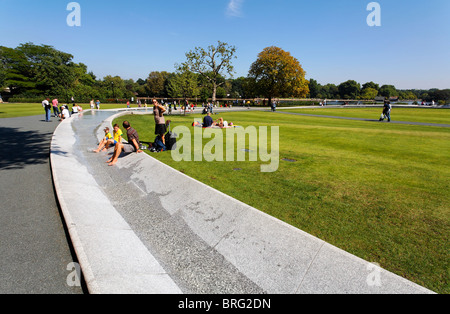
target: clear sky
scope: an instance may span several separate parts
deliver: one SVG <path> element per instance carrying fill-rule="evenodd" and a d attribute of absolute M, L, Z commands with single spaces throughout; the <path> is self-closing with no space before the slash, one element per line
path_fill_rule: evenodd
<path fill-rule="evenodd" d="M 379 0 L 381 11 L 381 26 L 369 27 L 367 23 L 369 0 L 149 0 L 77 0 L 81 8 L 81 27 L 68 27 L 66 20 L 70 12 L 66 10 L 70 0 L 0 0 L 0 45 L 15 48 L 21 43 L 30 42 L 51 45 L 57 49 L 74 55 L 74 61 L 83 63 L 99 78 L 109 75 L 118 75 L 125 79 L 146 78 L 151 71 L 175 71 L 174 64 L 184 62 L 186 52 L 197 46 L 205 47 L 221 40 L 237 47 L 237 58 L 234 62 L 236 72 L 235 77 L 247 76 L 250 66 L 265 47 L 277 46 L 289 52 L 298 59 L 307 73 L 307 78 L 313 78 L 323 84 L 330 83 L 339 84 L 352 78 L 362 84 L 371 80 L 381 85 L 391 84 L 400 89 L 450 88 L 450 0 Z"/>

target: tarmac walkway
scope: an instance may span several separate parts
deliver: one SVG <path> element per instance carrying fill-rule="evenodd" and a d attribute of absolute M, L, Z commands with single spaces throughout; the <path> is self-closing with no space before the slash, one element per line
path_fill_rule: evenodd
<path fill-rule="evenodd" d="M 103 133 L 104 126 L 110 126 L 113 119 L 122 113 L 111 111 L 89 111 L 62 122 L 55 132 L 51 147 L 51 160 L 54 182 L 61 208 L 90 293 L 238 294 L 365 293 L 402 293 L 427 294 L 433 292 L 337 248 L 319 239 L 246 205 L 169 167 L 146 154 L 132 154 L 120 158 L 116 166 L 110 167 L 105 163 L 111 153 L 92 153 Z"/>
<path fill-rule="evenodd" d="M 42 115 L 17 118 L 6 118 L 0 119 L 0 130 L 3 135 L 0 139 L 1 146 L 0 155 L 0 260 L 0 294 L 83 294 L 82 287 L 67 285 L 67 278 L 73 270 L 67 267 L 75 261 L 59 210 L 53 187 L 49 158 L 50 144 L 55 128 L 59 125 L 59 121 L 53 117 L 51 124 L 44 121 L 44 111 Z"/>

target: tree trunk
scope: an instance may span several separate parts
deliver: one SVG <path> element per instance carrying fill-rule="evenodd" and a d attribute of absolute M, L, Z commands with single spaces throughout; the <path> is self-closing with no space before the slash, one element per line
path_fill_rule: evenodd
<path fill-rule="evenodd" d="M 212 101 L 213 105 L 215 104 L 216 100 L 217 89 L 217 85 L 215 81 L 213 84 L 213 92 Z"/>

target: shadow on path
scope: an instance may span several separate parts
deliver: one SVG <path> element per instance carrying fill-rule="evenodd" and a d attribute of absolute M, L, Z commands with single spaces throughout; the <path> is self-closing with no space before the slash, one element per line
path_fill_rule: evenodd
<path fill-rule="evenodd" d="M 0 170 L 21 169 L 28 165 L 48 163 L 49 153 L 50 148 L 49 144 L 52 134 L 50 133 L 41 133 L 37 131 L 24 131 L 19 128 L 4 127 L 0 127 L 0 144 L 2 148 L 0 151 Z"/>

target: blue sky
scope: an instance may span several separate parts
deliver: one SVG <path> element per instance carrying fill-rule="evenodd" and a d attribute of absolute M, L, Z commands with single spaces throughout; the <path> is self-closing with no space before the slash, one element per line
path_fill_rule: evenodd
<path fill-rule="evenodd" d="M 363 83 L 373 81 L 381 85 L 390 84 L 402 89 L 450 88 L 450 0 L 377 0 L 381 7 L 381 27 L 368 27 L 367 22 L 369 0 L 185 0 L 77 0 L 81 7 L 81 27 L 69 27 L 66 22 L 68 0 L 0 0 L 0 45 L 11 47 L 27 42 L 52 45 L 57 49 L 74 55 L 74 61 L 83 63 L 100 78 L 109 75 L 118 75 L 125 79 L 146 78 L 151 71 L 174 71 L 174 64 L 184 62 L 186 52 L 197 46 L 205 47 L 219 40 L 237 46 L 237 58 L 234 62 L 236 72 L 235 77 L 246 76 L 251 65 L 264 48 L 273 45 L 288 51 L 298 59 L 307 73 L 307 78 L 313 78 L 323 84 L 330 83 L 338 84 L 350 79 Z"/>

